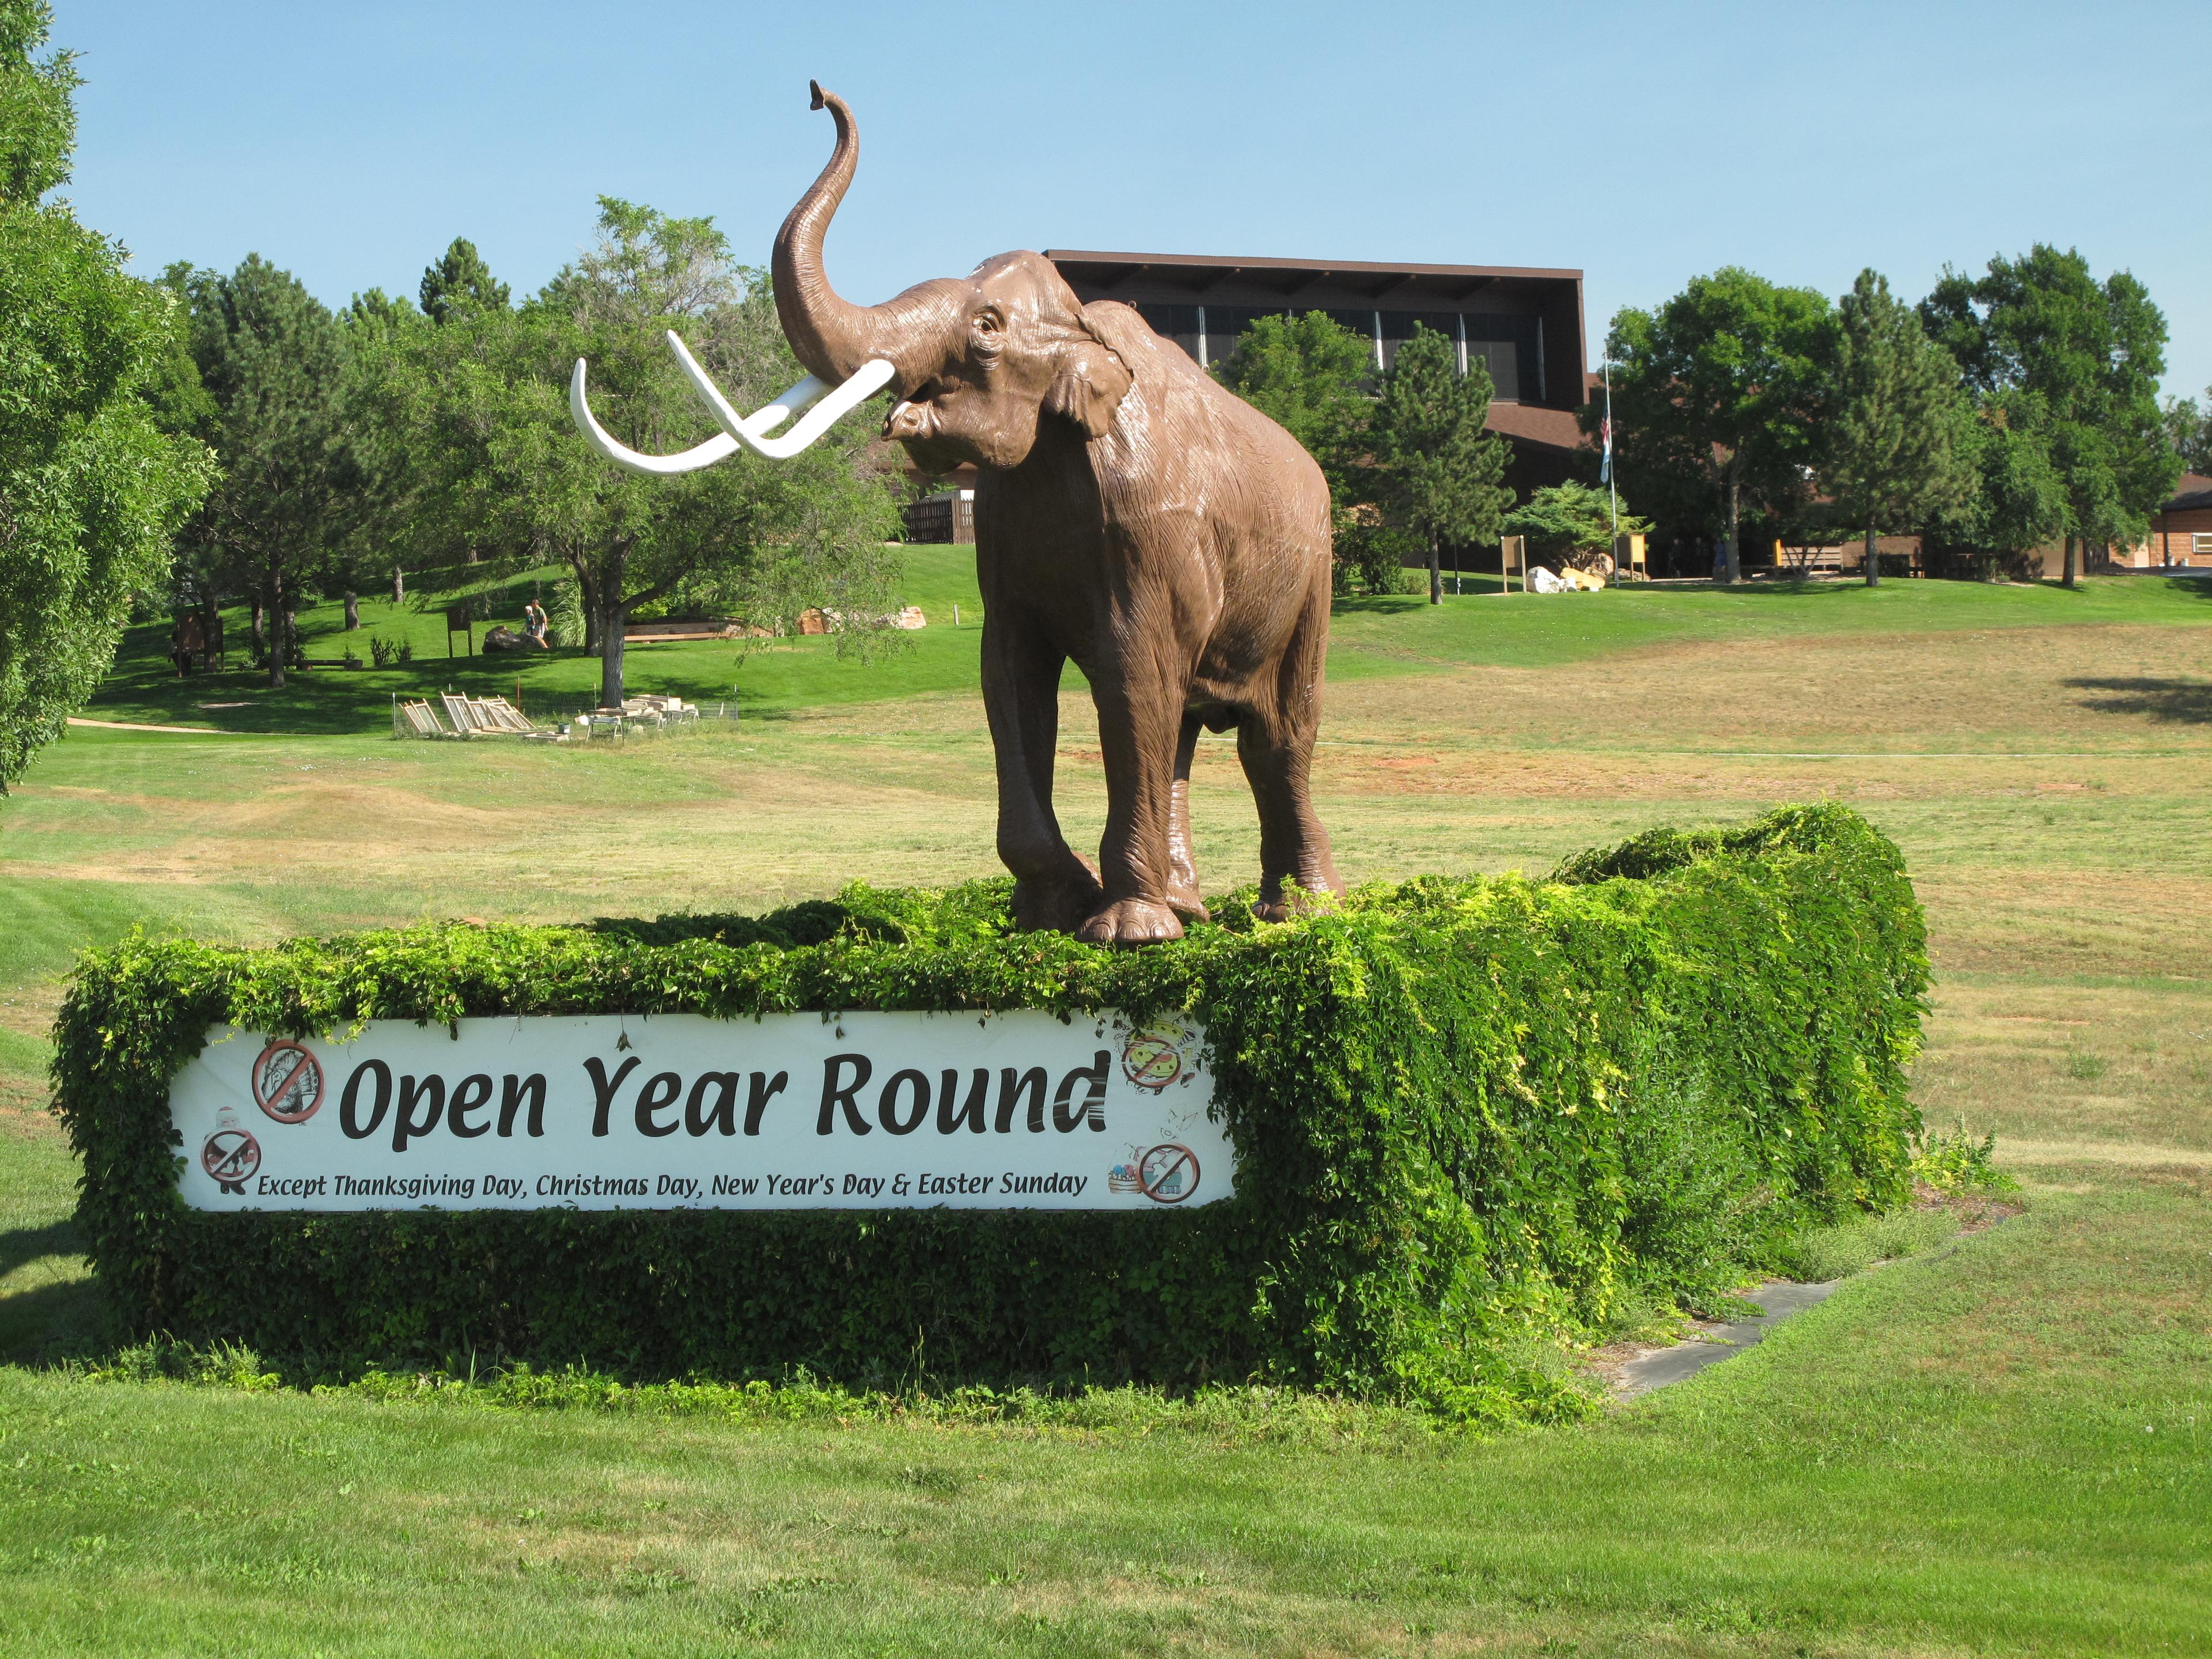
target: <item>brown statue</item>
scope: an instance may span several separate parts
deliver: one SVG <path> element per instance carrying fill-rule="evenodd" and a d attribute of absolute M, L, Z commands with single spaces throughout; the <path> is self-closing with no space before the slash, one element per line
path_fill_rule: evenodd
<path fill-rule="evenodd" d="M 879 358 L 895 367 L 887 432 L 927 471 L 976 465 L 975 541 L 983 602 L 982 687 L 997 757 L 1000 854 L 1016 878 L 1015 913 L 1023 927 L 1071 930 L 1087 941 L 1136 944 L 1181 936 L 1181 918 L 1205 916 L 1188 834 L 1188 776 L 1199 731 L 1234 727 L 1261 823 L 1261 915 L 1285 915 L 1286 881 L 1307 890 L 1341 890 L 1309 790 L 1329 620 L 1331 538 L 1328 489 L 1316 465 L 1289 433 L 1217 384 L 1126 304 L 1080 302 L 1051 263 L 1032 252 L 988 259 L 966 278 L 927 281 L 872 308 L 850 305 L 831 289 L 821 262 L 824 233 L 854 173 L 858 143 L 849 108 L 815 86 L 813 106 L 830 110 L 837 138 L 830 162 L 785 222 L 774 245 L 775 293 L 784 331 L 804 367 L 835 385 Z M 1097 871 L 1066 845 L 1051 805 L 1060 671 L 1071 657 L 1089 678 L 1098 712 L 1109 808 Z"/>

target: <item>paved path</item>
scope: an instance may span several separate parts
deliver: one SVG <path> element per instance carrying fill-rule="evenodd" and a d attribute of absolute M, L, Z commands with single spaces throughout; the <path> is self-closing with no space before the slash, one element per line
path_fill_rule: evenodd
<path fill-rule="evenodd" d="M 1739 1323 L 1705 1328 L 1702 1334 L 1670 1347 L 1649 1351 L 1626 1363 L 1620 1369 L 1618 1392 L 1622 1397 L 1632 1397 L 1680 1381 L 1761 1340 L 1771 1329 L 1790 1316 L 1825 1300 L 1840 1285 L 1840 1280 L 1818 1284 L 1773 1281 L 1746 1293 L 1746 1299 L 1765 1310 L 1760 1316 Z"/>

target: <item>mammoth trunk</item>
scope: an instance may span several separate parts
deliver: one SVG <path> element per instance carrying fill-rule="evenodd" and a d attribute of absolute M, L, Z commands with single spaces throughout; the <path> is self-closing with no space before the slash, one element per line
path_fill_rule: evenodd
<path fill-rule="evenodd" d="M 834 383 L 846 380 L 874 357 L 898 366 L 897 389 L 908 392 L 927 372 L 908 373 L 909 364 L 923 364 L 962 321 L 961 285 L 941 281 L 922 283 L 877 307 L 857 307 L 838 295 L 827 278 L 821 255 L 826 230 L 853 178 L 857 162 L 857 133 L 851 114 L 843 100 L 813 86 L 814 107 L 829 109 L 837 134 L 831 158 L 781 227 L 772 252 L 773 291 L 781 324 L 796 357 L 812 374 Z"/>

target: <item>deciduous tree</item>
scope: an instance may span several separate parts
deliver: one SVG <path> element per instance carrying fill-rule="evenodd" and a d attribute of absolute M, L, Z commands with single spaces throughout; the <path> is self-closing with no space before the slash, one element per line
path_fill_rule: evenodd
<path fill-rule="evenodd" d="M 2068 503 L 2064 579 L 2069 587 L 2078 583 L 2081 550 L 2091 541 L 2129 545 L 2146 535 L 2149 516 L 2169 494 L 2181 470 L 2157 404 L 2157 386 L 2167 333 L 2163 316 L 2140 283 L 2124 270 L 2098 281 L 2080 253 L 2039 244 L 2018 261 L 1996 258 L 1978 278 L 1949 270 L 1919 309 L 1929 333 L 1959 362 L 1969 386 L 1985 398 L 2015 390 L 2035 393 L 2048 417 L 2049 453 L 2064 480 Z"/>
<path fill-rule="evenodd" d="M 1652 527 L 1650 521 L 1637 517 L 1606 491 L 1572 480 L 1558 485 L 1540 487 L 1533 491 L 1528 501 L 1504 516 L 1501 527 L 1505 533 L 1522 536 L 1540 547 L 1574 554 L 1612 547 L 1615 534 L 1648 534 Z"/>
<path fill-rule="evenodd" d="M 1893 298 L 1885 277 L 1865 269 L 1840 304 L 1832 411 L 1820 471 L 1824 488 L 1848 518 L 1863 526 L 1866 585 L 1878 584 L 1877 537 L 1923 528 L 1935 515 L 1957 507 L 1977 483 L 1967 431 L 1974 412 L 1949 354 L 1928 341 L 1914 310 Z"/>
<path fill-rule="evenodd" d="M 1741 577 L 1741 523 L 1747 501 L 1778 513 L 1791 511 L 1806 495 L 1808 470 L 1817 454 L 1834 349 L 1835 318 L 1826 298 L 1814 289 L 1778 286 L 1738 267 L 1692 280 L 1683 292 L 1650 312 L 1626 307 L 1615 315 L 1608 338 L 1616 445 L 1623 479 L 1650 508 L 1679 502 L 1723 530 L 1725 580 Z"/>
<path fill-rule="evenodd" d="M 1320 465 L 1331 491 L 1338 591 L 1388 591 L 1399 568 L 1405 534 L 1377 522 L 1373 500 L 1381 481 L 1371 454 L 1375 405 L 1373 341 L 1318 311 L 1295 317 L 1264 316 L 1255 319 L 1214 373 L 1222 383 L 1292 432 Z"/>
<path fill-rule="evenodd" d="M 2202 475 L 2212 472 L 2212 388 L 2207 388 L 2204 406 L 2191 398 L 2168 398 L 2162 407 L 2161 416 L 2169 443 L 2188 471 Z"/>
<path fill-rule="evenodd" d="M 713 223 L 603 198 L 597 244 L 518 309 L 458 305 L 442 326 L 391 333 L 374 380 L 383 424 L 414 459 L 413 532 L 424 544 L 469 543 L 509 566 L 562 562 L 571 569 L 601 662 L 601 702 L 617 707 L 624 696 L 623 623 L 636 608 L 671 602 L 737 610 L 758 626 L 792 627 L 802 610 L 817 605 L 845 620 L 839 648 L 869 648 L 884 639 L 870 624 L 887 606 L 893 570 L 884 544 L 896 521 L 887 480 L 865 465 L 863 416 L 795 459 L 769 463 L 744 450 L 711 467 L 676 477 L 643 477 L 617 468 L 589 448 L 570 422 L 567 383 L 575 359 L 586 359 L 593 410 L 621 442 L 654 453 L 686 448 L 718 429 L 676 364 L 663 336 L 672 326 L 737 404 L 757 408 L 801 377 L 784 341 L 764 276 L 734 264 Z"/>
<path fill-rule="evenodd" d="M 1929 525 L 1935 544 L 1971 559 L 1982 580 L 1995 580 L 2034 549 L 2064 533 L 2069 513 L 2065 481 L 2051 453 L 2050 416 L 2039 394 L 2014 389 L 1986 398 L 1963 429 L 1960 448 L 1972 471 L 1972 485 L 1964 495 L 1934 514 Z"/>
<path fill-rule="evenodd" d="M 1445 540 L 1463 544 L 1496 540 L 1503 513 L 1511 505 L 1511 492 L 1500 483 L 1508 458 L 1505 441 L 1484 429 L 1492 389 L 1486 366 L 1472 361 L 1465 376 L 1458 372 L 1456 347 L 1441 333 L 1418 326 L 1412 338 L 1401 345 L 1384 380 L 1374 417 L 1374 446 L 1381 475 L 1382 506 L 1390 519 L 1427 544 L 1431 604 L 1442 602 L 1441 548 Z"/>
<path fill-rule="evenodd" d="M 202 445 L 164 431 L 151 403 L 189 404 L 192 390 L 175 356 L 176 308 L 167 295 L 124 274 L 118 246 L 78 223 L 67 205 L 41 199 L 68 178 L 76 126 L 71 94 L 78 81 L 68 53 L 42 54 L 52 20 L 44 0 L 0 0 L 0 794 L 88 698 L 108 668 L 134 599 L 164 593 L 172 533 L 205 490 L 212 465 Z"/>

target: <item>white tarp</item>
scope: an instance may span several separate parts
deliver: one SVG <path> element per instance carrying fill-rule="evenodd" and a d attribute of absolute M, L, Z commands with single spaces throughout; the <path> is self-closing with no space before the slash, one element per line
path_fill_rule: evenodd
<path fill-rule="evenodd" d="M 992 1015 L 877 1012 L 786 1014 L 729 1021 L 689 1015 L 470 1018 L 447 1027 L 380 1019 L 349 1042 L 278 1042 L 223 1027 L 171 1085 L 171 1115 L 183 1139 L 185 1201 L 198 1209 L 348 1211 L 416 1208 L 1018 1208 L 1149 1210 L 1230 1197 L 1232 1155 L 1221 1126 L 1207 1116 L 1212 1091 L 1198 1022 L 1172 1018 L 1139 1026 L 1110 1012 L 1073 1020 L 1027 1009 Z"/>

